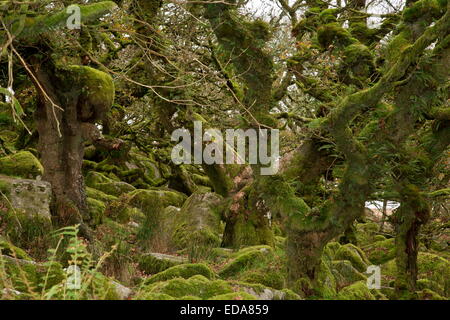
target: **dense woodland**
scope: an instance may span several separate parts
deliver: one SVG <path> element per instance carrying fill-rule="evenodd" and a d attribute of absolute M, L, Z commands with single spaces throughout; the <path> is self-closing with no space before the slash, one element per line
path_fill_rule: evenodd
<path fill-rule="evenodd" d="M 1 0 L 0 5 L 0 299 L 127 299 L 150 300 L 191 299 L 241 300 L 252 299 L 361 299 L 365 300 L 450 298 L 450 169 L 450 114 L 449 95 L 450 51 L 450 3 L 446 0 L 153 0 L 80 1 L 64 0 Z M 175 144 L 170 135 L 181 127 L 193 133 L 196 120 L 206 129 L 279 129 L 279 171 L 272 175 L 260 175 L 261 164 L 179 164 L 170 159 Z M 374 288 L 367 285 L 374 266 L 380 266 L 381 286 Z M 379 208 L 367 205 L 375 201 Z"/>

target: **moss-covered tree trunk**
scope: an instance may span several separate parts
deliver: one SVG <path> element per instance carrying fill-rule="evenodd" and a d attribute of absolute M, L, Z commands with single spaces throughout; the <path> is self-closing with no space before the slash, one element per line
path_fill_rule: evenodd
<path fill-rule="evenodd" d="M 230 88 L 246 122 L 246 129 L 251 128 L 256 130 L 269 127 L 276 128 L 278 123 L 269 113 L 274 101 L 272 94 L 274 81 L 273 74 L 273 58 L 263 49 L 270 37 L 267 23 L 259 20 L 249 21 L 240 16 L 236 8 L 236 0 L 220 3 L 209 3 L 205 1 L 204 10 L 204 16 L 210 23 L 218 42 L 218 46 L 214 49 L 218 53 L 219 64 L 231 64 L 239 81 Z M 264 204 L 264 195 L 257 192 L 262 179 L 260 175 L 260 166 L 256 164 L 241 172 L 247 173 L 247 183 L 239 183 L 242 177 L 233 177 L 235 186 L 228 187 L 227 193 L 229 197 L 230 209 L 226 219 L 226 226 L 223 239 L 223 246 L 238 247 L 242 245 L 273 244 L 273 235 L 268 217 L 268 209 Z M 226 178 L 214 172 L 216 176 L 209 175 L 212 180 L 218 180 L 218 184 L 222 186 L 229 185 Z M 219 189 L 222 195 L 226 194 Z M 228 71 L 222 70 L 225 74 Z"/>
<path fill-rule="evenodd" d="M 412 185 L 408 185 L 403 188 L 402 193 L 401 205 L 395 215 L 396 239 L 395 237 L 396 253 L 397 276 L 395 284 L 396 293 L 399 298 L 404 298 L 409 299 L 413 298 L 416 288 L 416 282 L 418 273 L 417 258 L 419 247 L 418 234 L 421 226 L 427 222 L 430 216 L 430 209 L 427 203 L 422 197 L 416 187 Z"/>
<path fill-rule="evenodd" d="M 51 63 L 44 64 L 34 63 L 34 71 L 36 78 L 34 82 L 39 93 L 37 107 L 35 115 L 39 137 L 39 150 L 44 168 L 44 179 L 52 184 L 52 189 L 55 197 L 54 206 L 59 224 L 66 225 L 89 222 L 90 217 L 85 194 L 83 174 L 81 170 L 84 152 L 84 140 L 89 139 L 99 139 L 100 135 L 95 127 L 94 122 L 102 118 L 111 106 L 114 95 L 114 86 L 110 77 L 102 72 L 88 67 L 78 66 L 69 66 L 65 68 L 58 68 Z M 86 228 L 82 223 L 82 231 L 86 234 Z"/>

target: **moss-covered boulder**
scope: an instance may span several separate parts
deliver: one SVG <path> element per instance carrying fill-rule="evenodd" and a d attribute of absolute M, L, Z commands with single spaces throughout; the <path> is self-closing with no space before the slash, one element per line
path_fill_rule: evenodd
<path fill-rule="evenodd" d="M 359 223 L 355 225 L 356 232 L 355 232 L 357 243 L 359 246 L 363 247 L 370 244 L 374 242 L 380 227 L 377 223 L 372 222 L 368 222 L 366 223 Z"/>
<path fill-rule="evenodd" d="M 135 152 L 130 152 L 130 162 L 132 162 L 133 163 L 128 163 L 127 165 L 129 169 L 141 168 L 146 176 L 149 178 L 154 180 L 159 179 L 162 177 L 160 170 L 155 160 L 151 157 L 142 155 L 142 154 Z"/>
<path fill-rule="evenodd" d="M 279 290 L 268 287 L 260 284 L 248 283 L 240 281 L 230 280 L 228 283 L 232 286 L 234 291 L 242 291 L 248 293 L 255 297 L 259 300 L 301 300 L 300 296 L 288 289 Z"/>
<path fill-rule="evenodd" d="M 347 260 L 332 261 L 332 272 L 336 280 L 337 289 L 345 287 L 357 281 L 366 280 L 366 276 L 355 268 L 354 269 L 353 265 Z"/>
<path fill-rule="evenodd" d="M 156 300 L 175 300 L 175 298 L 167 294 L 162 293 L 143 291 L 141 291 L 132 299 L 137 300 L 147 300 L 151 301 Z"/>
<path fill-rule="evenodd" d="M 450 262 L 436 254 L 420 252 L 418 256 L 418 262 L 417 260 L 418 268 L 418 279 L 427 279 L 433 281 L 443 288 L 442 294 L 446 297 L 450 297 Z"/>
<path fill-rule="evenodd" d="M 367 255 L 368 260 L 373 264 L 380 265 L 385 263 L 390 260 L 395 258 L 395 239 L 391 238 L 392 239 L 386 239 L 381 241 L 377 241 L 364 248 L 364 251 Z"/>
<path fill-rule="evenodd" d="M 201 275 L 208 279 L 213 279 L 215 276 L 214 272 L 205 264 L 183 264 L 175 266 L 169 268 L 164 271 L 157 274 L 145 280 L 145 284 L 149 284 L 161 281 L 166 281 L 175 278 L 179 278 L 179 277 L 187 279 L 195 275 Z"/>
<path fill-rule="evenodd" d="M 31 261 L 32 260 L 26 252 L 22 249 L 13 245 L 13 244 L 0 236 L 0 254 L 9 256 L 23 260 L 27 260 Z"/>
<path fill-rule="evenodd" d="M 425 289 L 417 292 L 417 298 L 421 300 L 448 300 L 448 299 L 429 289 Z"/>
<path fill-rule="evenodd" d="M 258 299 L 254 296 L 243 291 L 240 291 L 236 292 L 218 295 L 211 298 L 208 300 L 256 300 Z"/>
<path fill-rule="evenodd" d="M 377 300 L 375 296 L 367 286 L 366 282 L 364 281 L 358 281 L 349 286 L 346 287 L 341 290 L 336 297 L 336 299 L 341 300 Z"/>
<path fill-rule="evenodd" d="M 36 215 L 49 220 L 51 219 L 50 206 L 52 198 L 51 184 L 45 181 L 24 179 L 16 179 L 2 178 L 0 175 L 0 180 L 7 182 L 11 189 L 6 193 L 14 210 L 20 210 L 31 216 Z"/>
<path fill-rule="evenodd" d="M 105 174 L 94 171 L 89 171 L 86 175 L 85 182 L 88 187 L 101 191 L 101 192 L 110 196 L 118 197 L 122 195 L 130 192 L 136 190 L 136 188 L 130 184 L 120 180 L 115 176 L 113 180 L 110 176 L 106 176 Z"/>
<path fill-rule="evenodd" d="M 291 291 L 286 289 L 281 290 L 277 290 L 257 284 L 253 284 L 236 281 L 211 280 L 201 275 L 196 275 L 187 279 L 177 278 L 145 285 L 140 290 L 134 299 L 161 299 L 165 300 L 176 299 L 208 299 L 219 300 L 240 299 L 277 300 L 297 300 L 301 298 Z"/>
<path fill-rule="evenodd" d="M 418 269 L 418 274 L 417 289 L 429 289 L 445 297 L 450 297 L 450 262 L 446 259 L 436 254 L 427 252 L 419 252 L 417 261 Z M 392 259 L 381 266 L 382 282 L 382 285 L 390 285 L 396 277 L 397 272 L 396 259 Z M 384 279 L 385 283 L 383 283 Z"/>
<path fill-rule="evenodd" d="M 143 271 L 148 274 L 155 274 L 163 271 L 169 268 L 183 263 L 187 263 L 188 261 L 186 258 L 164 254 L 158 253 L 149 253 L 141 256 L 138 262 L 139 264 L 139 268 Z"/>
<path fill-rule="evenodd" d="M 96 189 L 101 191 L 106 194 L 118 197 L 119 196 L 130 192 L 136 190 L 136 188 L 130 184 L 127 183 L 122 181 L 118 182 L 119 181 L 111 181 L 113 182 L 99 183 L 98 183 L 92 186 Z"/>
<path fill-rule="evenodd" d="M 245 282 L 252 283 L 256 283 L 261 284 L 268 287 L 281 290 L 285 286 L 286 274 L 277 270 L 267 270 L 267 268 L 262 268 L 260 271 L 259 269 L 253 270 L 248 270 L 242 273 L 239 279 Z"/>
<path fill-rule="evenodd" d="M 419 291 L 429 289 L 427 290 L 431 290 L 436 293 L 440 295 L 444 295 L 445 297 L 445 292 L 444 288 L 440 284 L 435 281 L 427 279 L 418 279 L 416 285 L 416 289 Z"/>
<path fill-rule="evenodd" d="M 326 299 L 330 299 L 336 295 L 337 291 L 337 286 L 336 279 L 332 271 L 332 263 L 330 259 L 323 254 L 321 261 L 316 283 L 313 285 L 309 283 L 305 283 L 301 284 L 308 290 L 313 286 L 317 296 Z M 303 280 L 308 280 L 307 278 Z"/>
<path fill-rule="evenodd" d="M 334 259 L 335 255 L 338 250 L 342 245 L 340 243 L 334 241 L 327 243 L 327 244 L 324 249 L 324 254 L 326 254 L 328 255 L 330 259 Z"/>
<path fill-rule="evenodd" d="M 145 217 L 139 209 L 131 207 L 127 202 L 127 198 L 121 197 L 120 199 L 110 202 L 107 206 L 105 210 L 105 216 L 111 219 L 120 223 L 128 223 L 132 217 L 137 215 L 140 211 L 144 218 Z"/>
<path fill-rule="evenodd" d="M 100 225 L 103 221 L 104 214 L 106 207 L 104 203 L 102 201 L 88 197 L 87 202 L 91 218 L 91 222 L 95 225 Z"/>
<path fill-rule="evenodd" d="M 105 203 L 108 203 L 118 199 L 116 196 L 113 196 L 105 193 L 101 191 L 90 187 L 86 187 L 86 193 L 87 197 L 101 201 Z"/>
<path fill-rule="evenodd" d="M 0 190 L 7 199 L 0 197 L 0 203 L 5 210 L 0 210 L 0 218 L 2 218 L 5 225 L 4 233 L 8 235 L 16 244 L 21 245 L 25 244 L 32 245 L 32 241 L 41 237 L 47 235 L 52 225 L 51 221 L 50 204 L 52 200 L 52 196 L 51 185 L 47 182 L 38 180 L 18 179 L 0 175 Z"/>
<path fill-rule="evenodd" d="M 129 204 L 140 209 L 145 213 L 154 207 L 163 208 L 170 206 L 181 207 L 187 197 L 183 194 L 174 190 L 165 189 L 143 190 L 138 189 L 129 193 Z"/>
<path fill-rule="evenodd" d="M 262 262 L 268 258 L 266 257 L 273 258 L 273 249 L 268 246 L 256 246 L 254 247 L 250 247 L 240 251 L 234 255 L 232 260 L 225 265 L 219 272 L 219 276 L 223 278 L 228 278 L 234 276 L 238 273 L 240 273 L 255 266 L 257 264 Z"/>
<path fill-rule="evenodd" d="M 165 281 L 161 281 L 144 286 L 136 296 L 135 299 L 139 300 L 142 299 L 147 299 L 152 296 L 149 294 L 163 294 L 178 299 L 185 297 L 198 297 L 202 299 L 208 299 L 212 297 L 233 292 L 232 286 L 223 280 L 210 280 L 206 277 L 202 275 L 196 275 L 186 279 L 182 278 L 175 278 Z"/>
<path fill-rule="evenodd" d="M 197 259 L 208 255 L 210 248 L 219 247 L 221 242 L 220 234 L 221 232 L 221 223 L 220 214 L 217 209 L 221 201 L 221 197 L 214 193 L 209 192 L 207 193 L 194 193 L 188 198 L 182 207 L 175 221 L 176 225 L 172 234 L 172 240 L 176 248 L 180 249 L 187 248 L 191 258 Z"/>
<path fill-rule="evenodd" d="M 41 292 L 42 288 L 48 289 L 61 283 L 66 278 L 66 274 L 63 269 L 61 264 L 55 261 L 43 263 L 39 263 L 29 260 L 20 259 L 4 255 L 0 255 L 0 269 L 5 272 L 6 277 L 0 277 L 0 287 L 4 287 L 13 289 L 25 294 L 27 296 L 37 296 Z"/>
<path fill-rule="evenodd" d="M 92 122 L 103 118 L 105 114 L 109 111 L 114 101 L 115 91 L 114 83 L 112 77 L 107 73 L 87 66 L 73 65 L 68 65 L 60 73 L 68 82 L 72 84 L 74 88 L 79 88 L 80 99 L 79 97 L 80 105 L 77 106 L 78 118 L 84 122 Z"/>
<path fill-rule="evenodd" d="M 363 251 L 359 248 L 352 244 L 345 244 L 338 249 L 334 257 L 335 260 L 346 260 L 350 261 L 353 266 L 360 272 L 364 272 L 367 270 L 367 266 L 370 264 L 365 255 Z"/>
<path fill-rule="evenodd" d="M 224 265 L 219 272 L 220 276 L 226 279 L 231 279 L 247 283 L 257 284 L 280 290 L 285 288 L 287 275 L 286 266 L 286 258 L 284 249 L 280 248 L 274 248 L 264 245 L 246 247 L 236 252 L 223 248 L 219 252 L 217 248 L 213 251 L 217 253 L 214 261 L 219 265 Z"/>
<path fill-rule="evenodd" d="M 107 183 L 115 181 L 113 180 L 105 175 L 105 174 L 94 171 L 89 171 L 86 175 L 85 180 L 85 184 L 90 187 L 95 188 L 95 185 L 101 183 Z"/>
<path fill-rule="evenodd" d="M 15 176 L 25 178 L 35 178 L 43 175 L 44 169 L 39 161 L 31 152 L 27 151 L 21 151 L 14 154 L 4 157 L 0 158 L 0 174 L 11 176 Z"/>

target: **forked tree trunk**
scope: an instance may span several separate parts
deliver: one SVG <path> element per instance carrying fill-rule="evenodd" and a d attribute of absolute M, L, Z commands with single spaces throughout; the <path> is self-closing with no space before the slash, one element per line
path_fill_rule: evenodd
<path fill-rule="evenodd" d="M 70 66 L 65 69 L 59 69 L 50 63 L 44 66 L 34 63 L 34 75 L 33 80 L 39 94 L 35 118 L 39 135 L 39 150 L 44 170 L 43 179 L 51 183 L 54 196 L 54 203 L 53 210 L 58 224 L 64 226 L 68 225 L 79 224 L 82 235 L 89 236 L 87 227 L 83 222 L 90 222 L 90 216 L 86 199 L 84 181 L 82 173 L 82 164 L 84 153 L 84 142 L 87 138 L 96 142 L 102 139 L 101 135 L 95 127 L 94 122 L 102 118 L 111 106 L 114 95 L 114 88 L 111 77 L 97 70 L 81 66 Z"/>
<path fill-rule="evenodd" d="M 64 92 L 65 88 L 58 86 L 60 80 L 41 71 L 36 71 L 39 82 L 53 102 L 65 110 L 63 112 L 54 105 L 41 93 L 39 97 L 35 118 L 39 135 L 39 149 L 42 163 L 45 169 L 43 179 L 51 183 L 55 199 L 54 203 L 57 214 L 58 224 L 65 225 L 80 223 L 84 220 L 89 222 L 89 214 L 84 191 L 84 183 L 81 169 L 84 152 L 81 123 L 77 118 L 77 105 L 78 95 L 74 92 Z"/>

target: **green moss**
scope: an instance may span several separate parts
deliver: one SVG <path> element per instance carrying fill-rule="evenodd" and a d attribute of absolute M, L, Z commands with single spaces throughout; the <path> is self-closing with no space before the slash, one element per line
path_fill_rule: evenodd
<path fill-rule="evenodd" d="M 412 37 L 410 29 L 404 28 L 403 27 L 402 31 L 391 40 L 386 47 L 385 58 L 388 63 L 388 67 L 392 66 L 397 60 L 401 53 L 410 46 L 410 42 Z"/>
<path fill-rule="evenodd" d="M 102 201 L 88 197 L 87 199 L 87 203 L 89 208 L 91 218 L 94 225 L 98 225 L 102 223 L 106 207 L 104 203 Z"/>
<path fill-rule="evenodd" d="M 260 284 L 231 280 L 227 282 L 232 286 L 234 291 L 241 291 L 246 292 L 254 296 L 259 300 L 301 300 L 300 296 L 288 289 L 278 290 Z"/>
<path fill-rule="evenodd" d="M 101 173 L 94 171 L 89 171 L 86 175 L 85 180 L 85 184 L 90 187 L 95 188 L 95 185 L 101 183 L 108 183 L 114 181 L 112 180 L 102 173 Z"/>
<path fill-rule="evenodd" d="M 83 158 L 82 165 L 83 172 L 95 170 L 97 170 L 97 164 L 96 162 L 84 159 Z"/>
<path fill-rule="evenodd" d="M 43 264 L 44 265 L 37 268 L 38 279 L 39 285 L 37 286 L 46 290 L 50 289 L 50 288 L 63 282 L 66 278 L 66 273 L 60 263 L 56 261 L 48 261 Z"/>
<path fill-rule="evenodd" d="M 66 8 L 58 12 L 46 15 L 42 15 L 32 18 L 26 18 L 24 28 L 18 25 L 24 22 L 16 22 L 12 28 L 16 31 L 19 27 L 21 31 L 17 35 L 18 40 L 23 41 L 36 41 L 37 37 L 43 33 L 52 32 L 58 28 L 65 28 L 71 13 L 66 12 Z M 80 6 L 81 20 L 82 23 L 87 23 L 96 20 L 117 7 L 115 3 L 111 1 L 103 1 L 93 4 Z"/>
<path fill-rule="evenodd" d="M 434 18 L 442 16 L 445 12 L 447 4 L 447 0 L 421 0 L 414 3 L 411 7 L 407 8 L 403 11 L 403 17 L 404 21 L 409 22 L 413 22 L 425 16 L 434 17 Z"/>
<path fill-rule="evenodd" d="M 0 211 L 0 217 L 5 223 L 4 235 L 5 233 L 11 241 L 22 248 L 31 249 L 31 250 L 38 249 L 35 244 L 39 243 L 41 246 L 49 242 L 49 235 L 52 229 L 52 223 L 49 217 L 38 214 L 30 214 L 18 209 L 14 210 L 11 209 L 6 212 Z"/>
<path fill-rule="evenodd" d="M 340 46 L 344 47 L 357 42 L 357 40 L 351 36 L 351 35 L 347 30 L 343 28 L 337 23 L 331 23 L 320 26 L 317 32 L 317 39 L 322 48 L 327 49 L 331 44 L 335 44 L 336 46 Z"/>
<path fill-rule="evenodd" d="M 132 299 L 137 300 L 174 300 L 176 299 L 167 294 L 162 293 L 148 292 L 140 292 Z"/>
<path fill-rule="evenodd" d="M 177 278 L 162 282 L 158 282 L 145 287 L 143 290 L 149 293 L 162 293 L 178 299 L 187 296 L 195 296 L 204 299 L 208 299 L 214 296 L 225 294 L 233 292 L 232 287 L 226 282 L 222 280 L 217 280 L 211 281 L 204 277 L 199 275 L 187 279 Z"/>
<path fill-rule="evenodd" d="M 144 174 L 151 179 L 157 179 L 161 178 L 161 174 L 157 163 L 153 158 L 135 153 L 130 153 L 130 157 L 131 157 L 133 163 L 137 165 L 140 168 L 144 170 Z"/>
<path fill-rule="evenodd" d="M 450 297 L 450 262 L 447 260 L 437 255 L 430 253 L 425 253 L 419 252 L 417 263 L 418 267 L 419 279 L 426 279 L 431 280 L 435 282 L 443 288 L 444 292 L 443 292 L 446 297 Z"/>
<path fill-rule="evenodd" d="M 271 252 L 265 252 L 261 250 L 257 249 L 253 249 L 246 252 L 241 253 L 234 259 L 224 266 L 220 272 L 218 276 L 226 278 L 233 276 L 240 272 L 241 272 L 247 268 L 251 268 L 253 266 L 257 263 L 263 261 L 266 257 L 267 253 Z"/>
<path fill-rule="evenodd" d="M 129 184 L 125 182 L 118 182 L 114 181 L 112 182 L 102 183 L 98 183 L 91 186 L 94 188 L 101 191 L 106 194 L 118 197 L 119 196 L 133 191 L 137 189 L 136 188 Z"/>
<path fill-rule="evenodd" d="M 285 294 L 283 300 L 302 300 L 300 296 L 291 290 L 289 289 L 284 289 L 280 291 Z"/>
<path fill-rule="evenodd" d="M 239 279 L 245 282 L 252 283 L 258 283 L 268 287 L 281 290 L 284 286 L 285 280 L 285 275 L 277 270 L 270 271 L 264 270 L 258 271 L 250 270 L 242 275 Z"/>
<path fill-rule="evenodd" d="M 0 237 L 0 254 L 6 255 L 20 259 L 27 260 L 31 260 L 31 259 L 25 251 L 15 246 L 10 242 L 5 240 Z"/>
<path fill-rule="evenodd" d="M 43 167 L 39 161 L 31 152 L 27 151 L 20 151 L 20 152 L 1 158 L 0 159 L 0 173 L 11 176 L 18 176 L 24 178 L 34 178 L 37 176 L 42 176 L 44 171 Z"/>
<path fill-rule="evenodd" d="M 303 298 L 311 296 L 315 293 L 313 284 L 311 280 L 312 279 L 310 279 L 306 277 L 303 277 L 298 279 L 291 285 L 291 289 L 295 292 L 301 297 Z M 335 291 L 334 294 L 336 293 Z"/>
<path fill-rule="evenodd" d="M 246 212 L 239 213 L 234 219 L 232 229 L 233 227 L 232 233 L 229 237 L 230 239 L 227 238 L 224 244 L 227 247 L 240 248 L 238 247 L 244 246 L 262 244 L 273 245 L 274 241 L 274 237 L 272 231 L 268 226 L 262 225 L 259 220 L 266 219 L 259 217 L 257 210 L 251 210 L 242 209 Z M 248 213 L 250 215 L 245 215 Z"/>
<path fill-rule="evenodd" d="M 118 294 L 115 286 L 112 281 L 101 273 L 94 271 L 92 274 L 92 282 L 86 291 L 87 291 L 83 298 L 91 300 L 121 300 Z"/>
<path fill-rule="evenodd" d="M 445 291 L 443 287 L 435 281 L 427 279 L 419 279 L 418 281 L 417 279 L 416 287 L 418 291 L 428 289 L 433 291 L 440 295 L 445 296 Z"/>
<path fill-rule="evenodd" d="M 172 206 L 179 207 L 183 204 L 187 197 L 183 194 L 179 192 L 171 190 L 138 190 L 140 189 L 130 192 L 130 199 L 129 204 L 138 208 L 142 209 L 145 213 L 147 208 L 150 206 L 154 206 L 158 203 L 160 207 L 164 208 L 168 206 Z"/>
<path fill-rule="evenodd" d="M 0 256 L 0 271 L 3 264 L 8 280 L 0 278 L 0 286 L 7 281 L 13 285 L 14 289 L 27 294 L 33 294 L 40 293 L 43 288 L 47 290 L 53 286 L 61 283 L 66 278 L 66 274 L 63 269 L 60 263 L 54 261 L 38 264 L 30 260 L 8 259 L 4 256 Z"/>
<path fill-rule="evenodd" d="M 215 296 L 210 298 L 209 300 L 256 300 L 256 297 L 243 291 L 239 291 L 237 292 L 229 293 Z"/>
<path fill-rule="evenodd" d="M 322 257 L 320 265 L 320 270 L 317 276 L 315 283 L 311 283 L 316 293 L 320 298 L 329 299 L 333 298 L 336 295 L 337 285 L 335 277 L 332 271 L 332 267 L 331 262 L 323 256 Z M 307 283 L 302 283 L 301 285 L 305 286 Z"/>
<path fill-rule="evenodd" d="M 192 178 L 195 184 L 203 186 L 206 186 L 211 187 L 212 185 L 210 180 L 209 177 L 203 175 L 195 174 L 196 173 L 192 174 Z"/>
<path fill-rule="evenodd" d="M 362 223 L 356 224 L 356 237 L 358 245 L 363 247 L 372 243 L 375 241 L 374 237 L 375 237 L 379 230 L 379 225 L 373 222 L 369 222 L 367 223 Z"/>
<path fill-rule="evenodd" d="M 68 75 L 62 72 L 63 77 L 66 77 L 67 85 L 71 85 L 75 88 L 79 88 L 82 104 L 79 108 L 79 117 L 84 121 L 95 121 L 103 118 L 105 114 L 109 111 L 113 103 L 115 91 L 114 83 L 110 75 L 104 72 L 85 66 L 72 65 L 70 66 L 64 67 L 64 71 L 68 72 Z"/>
<path fill-rule="evenodd" d="M 375 235 L 374 237 L 374 241 L 376 242 L 380 241 L 384 241 L 387 239 L 382 235 Z"/>
<path fill-rule="evenodd" d="M 211 192 L 203 193 L 197 191 L 188 198 L 174 220 L 174 226 L 172 234 L 172 241 L 176 248 L 181 249 L 186 249 L 190 259 L 196 260 L 209 257 L 211 249 L 220 246 L 221 240 L 219 235 L 222 231 L 221 224 L 221 219 L 219 209 L 222 198 L 216 194 Z"/>
<path fill-rule="evenodd" d="M 37 270 L 37 265 L 30 261 L 25 261 L 21 262 L 14 259 L 10 260 L 3 256 L 0 256 L 0 268 L 4 268 L 7 278 L 0 278 L 0 284 L 4 287 L 8 287 L 7 282 L 11 283 L 14 289 L 20 292 L 30 294 L 37 291 L 37 287 L 39 282 L 39 278 Z"/>
<path fill-rule="evenodd" d="M 346 260 L 350 261 L 357 270 L 361 272 L 365 272 L 369 263 L 364 253 L 361 249 L 357 247 L 352 244 L 347 244 L 340 247 L 337 251 L 335 257 L 336 260 Z"/>
<path fill-rule="evenodd" d="M 371 292 L 368 288 L 366 282 L 364 281 L 359 281 L 357 282 L 344 288 L 340 291 L 336 297 L 339 300 L 376 300 L 376 297 Z"/>
<path fill-rule="evenodd" d="M 251 246 L 245 247 L 241 249 L 238 251 L 233 252 L 232 257 L 236 258 L 242 255 L 243 254 L 255 251 L 260 251 L 264 253 L 273 254 L 274 250 L 271 246 L 265 245 L 254 245 L 256 246 Z"/>
<path fill-rule="evenodd" d="M 334 241 L 327 243 L 327 245 L 325 247 L 324 252 L 328 252 L 331 259 L 334 259 L 334 257 L 337 251 L 341 246 L 341 244 L 335 241 Z"/>
<path fill-rule="evenodd" d="M 395 258 L 395 239 L 391 238 L 393 239 L 388 239 L 380 241 L 375 242 L 367 247 L 364 248 L 365 253 L 366 252 L 368 259 L 372 264 L 379 265 L 383 264 L 390 260 Z"/>
<path fill-rule="evenodd" d="M 374 58 L 370 49 L 366 46 L 362 44 L 356 43 L 358 44 L 352 44 L 344 48 L 342 63 L 340 67 L 340 76 L 345 83 L 350 83 L 359 84 L 353 80 L 360 81 L 365 81 L 371 74 L 375 68 L 374 62 Z"/>
<path fill-rule="evenodd" d="M 337 22 L 337 16 L 339 12 L 339 9 L 325 9 L 320 12 L 319 17 L 322 23 L 325 24 L 336 22 Z"/>
<path fill-rule="evenodd" d="M 345 287 L 357 281 L 366 280 L 366 276 L 362 273 L 355 269 L 351 263 L 347 260 L 341 260 L 337 261 L 332 261 L 332 272 L 335 277 L 336 281 L 337 288 Z"/>
<path fill-rule="evenodd" d="M 186 295 L 188 296 L 184 296 L 180 298 L 178 299 L 180 300 L 202 300 L 202 298 L 196 296 L 190 295 Z"/>
<path fill-rule="evenodd" d="M 167 256 L 160 254 L 146 254 L 141 256 L 138 262 L 139 268 L 143 271 L 148 274 L 155 274 L 163 271 L 167 269 L 180 264 L 183 263 L 182 259 L 175 257 Z"/>
<path fill-rule="evenodd" d="M 164 271 L 157 274 L 149 278 L 145 282 L 145 284 L 149 284 L 161 281 L 164 281 L 175 278 L 180 277 L 187 279 L 195 275 L 202 275 L 208 279 L 212 279 L 215 277 L 214 273 L 207 265 L 203 264 L 183 264 L 181 265 L 173 266 Z"/>
<path fill-rule="evenodd" d="M 9 196 L 10 194 L 12 185 L 10 181 L 7 179 L 5 179 L 0 176 L 0 192 L 4 194 L 2 195 Z M 3 200 L 4 202 L 3 196 L 2 197 L 0 200 L 0 204 Z"/>
<path fill-rule="evenodd" d="M 425 290 L 418 291 L 417 294 L 417 298 L 421 300 L 448 300 L 448 299 L 429 289 L 423 289 Z"/>
<path fill-rule="evenodd" d="M 229 256 L 228 262 L 219 273 L 219 275 L 225 278 L 230 278 L 247 283 L 257 284 L 276 289 L 282 289 L 285 285 L 285 280 L 287 276 L 285 268 L 285 253 L 283 249 L 277 249 L 276 251 L 271 247 L 262 245 L 245 248 L 237 252 L 233 253 Z M 222 264 L 224 260 L 220 262 Z"/>
<path fill-rule="evenodd" d="M 133 212 L 134 210 L 138 210 L 140 209 L 130 207 L 127 203 L 127 202 L 123 200 L 123 198 L 120 199 L 115 201 L 113 201 L 107 206 L 105 211 L 105 215 L 111 219 L 120 223 L 126 223 L 130 221 L 131 217 L 134 213 Z"/>
<path fill-rule="evenodd" d="M 105 203 L 108 203 L 117 200 L 118 198 L 112 195 L 107 194 L 101 191 L 90 187 L 86 187 L 86 193 L 87 197 L 101 201 Z"/>
<path fill-rule="evenodd" d="M 279 249 L 284 249 L 286 246 L 286 237 L 276 236 L 275 237 L 275 243 L 276 247 L 281 248 Z"/>

